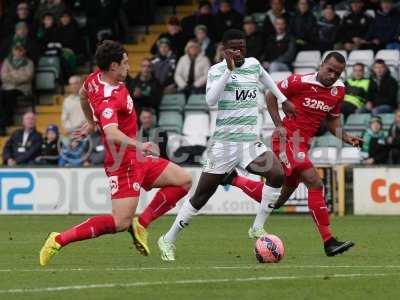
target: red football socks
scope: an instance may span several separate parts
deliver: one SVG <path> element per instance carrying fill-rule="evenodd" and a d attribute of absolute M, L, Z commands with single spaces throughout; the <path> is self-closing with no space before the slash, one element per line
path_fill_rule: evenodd
<path fill-rule="evenodd" d="M 156 219 L 163 215 L 175 206 L 178 201 L 185 196 L 188 192 L 187 190 L 181 187 L 175 186 L 167 186 L 160 189 L 139 217 L 139 222 L 142 226 L 146 228 Z"/>
<path fill-rule="evenodd" d="M 112 215 L 103 215 L 99 216 L 95 216 L 88 219 L 82 223 L 71 228 L 63 232 L 58 236 L 56 238 L 56 242 L 60 244 L 61 246 L 65 246 L 72 242 L 74 242 L 94 238 L 106 234 L 116 233 L 116 229 L 114 219 Z"/>
<path fill-rule="evenodd" d="M 258 202 L 261 202 L 262 196 L 262 192 L 264 184 L 264 182 L 260 181 L 255 181 L 245 177 L 240 176 L 236 176 L 232 181 L 232 185 L 237 187 L 241 189 L 242 191 L 253 199 Z"/>
<path fill-rule="evenodd" d="M 311 216 L 312 216 L 315 223 L 324 242 L 328 240 L 332 237 L 330 229 L 330 224 L 328 210 L 325 203 L 324 192 L 322 188 L 315 189 L 308 189 L 308 205 L 310 212 Z"/>

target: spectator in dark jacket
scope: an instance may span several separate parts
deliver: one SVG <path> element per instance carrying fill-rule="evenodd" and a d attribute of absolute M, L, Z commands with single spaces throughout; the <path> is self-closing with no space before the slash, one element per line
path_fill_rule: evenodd
<path fill-rule="evenodd" d="M 222 35 L 226 30 L 234 28 L 235 29 L 242 29 L 242 21 L 243 17 L 236 11 L 232 8 L 229 0 L 220 1 L 219 11 L 215 15 L 216 37 L 217 41 L 221 41 Z"/>
<path fill-rule="evenodd" d="M 37 20 L 41 20 L 45 14 L 51 14 L 56 17 L 54 18 L 58 18 L 61 16 L 62 12 L 66 10 L 66 6 L 63 1 L 64 0 L 43 0 L 45 1 L 41 1 L 41 3 L 36 11 L 36 16 L 35 16 Z"/>
<path fill-rule="evenodd" d="M 315 17 L 310 9 L 310 5 L 308 0 L 299 0 L 297 6 L 297 10 L 294 15 L 290 20 L 290 31 L 294 36 L 296 40 L 296 46 L 299 51 L 303 50 L 307 50 L 316 49 L 318 41 L 318 35 L 316 30 L 317 26 L 317 22 Z"/>
<path fill-rule="evenodd" d="M 173 16 L 168 19 L 167 26 L 167 32 L 160 34 L 157 40 L 153 45 L 151 49 L 151 53 L 156 56 L 158 48 L 158 42 L 162 39 L 167 39 L 170 41 L 171 49 L 177 58 L 183 55 L 184 48 L 187 42 L 187 38 L 183 32 L 178 18 L 175 16 Z"/>
<path fill-rule="evenodd" d="M 390 150 L 391 163 L 394 164 L 399 164 L 400 162 L 400 110 L 397 110 L 395 114 L 395 120 L 388 131 L 387 144 L 389 146 Z"/>
<path fill-rule="evenodd" d="M 59 20 L 59 25 L 56 30 L 57 37 L 63 48 L 67 48 L 72 50 L 76 56 L 83 52 L 82 47 L 83 41 L 82 41 L 80 32 L 77 24 L 73 18 L 70 12 L 66 11 L 61 16 Z"/>
<path fill-rule="evenodd" d="M 247 48 L 246 55 L 248 57 L 254 57 L 260 60 L 264 50 L 264 38 L 261 32 L 257 30 L 257 26 L 255 21 L 253 17 L 251 16 L 245 16 L 243 24 L 244 22 L 243 29 L 244 30 L 246 37 L 246 50 Z"/>
<path fill-rule="evenodd" d="M 5 59 L 8 55 L 13 47 L 18 44 L 19 44 L 25 47 L 27 56 L 31 59 L 36 63 L 39 57 L 40 53 L 40 48 L 38 44 L 34 38 L 29 35 L 29 28 L 25 22 L 20 22 L 15 25 L 15 34 L 7 38 L 0 43 L 0 61 Z"/>
<path fill-rule="evenodd" d="M 194 37 L 193 34 L 197 25 L 203 25 L 207 28 L 210 38 L 214 40 L 216 32 L 215 27 L 215 22 L 213 14 L 212 15 L 211 5 L 209 1 L 199 1 L 198 11 L 192 15 L 185 17 L 181 20 L 181 24 L 183 32 L 187 39 L 190 39 Z"/>
<path fill-rule="evenodd" d="M 327 6 L 323 11 L 323 15 L 318 22 L 318 30 L 319 44 L 319 48 L 322 52 L 333 49 L 335 44 L 338 40 L 338 32 L 340 24 L 340 19 L 331 6 Z"/>
<path fill-rule="evenodd" d="M 174 74 L 177 62 L 175 54 L 171 51 L 171 44 L 169 40 L 165 38 L 163 38 L 158 41 L 158 55 L 152 60 L 154 76 L 156 80 L 160 83 L 164 93 L 172 93 L 176 91 L 176 88 L 174 82 Z"/>
<path fill-rule="evenodd" d="M 339 32 L 339 36 L 345 50 L 350 51 L 358 49 L 362 46 L 362 42 L 365 37 L 371 23 L 372 19 L 369 15 L 365 13 L 364 9 L 364 5 L 363 1 L 359 0 L 351 0 L 351 10 L 348 14 L 344 16 Z"/>
<path fill-rule="evenodd" d="M 139 117 L 140 123 L 140 127 L 138 135 L 139 139 L 143 142 L 151 142 L 155 143 L 158 147 L 160 151 L 160 157 L 168 159 L 167 152 L 167 147 L 168 137 L 167 132 L 161 129 L 154 126 L 155 124 L 154 119 L 155 117 L 151 108 L 143 108 L 141 112 Z"/>
<path fill-rule="evenodd" d="M 345 119 L 351 114 L 356 112 L 356 110 L 362 108 L 365 104 L 367 100 L 368 93 L 370 86 L 370 79 L 364 78 L 365 72 L 364 70 L 365 68 L 364 64 L 360 63 L 356 63 L 353 67 L 351 77 L 346 80 L 345 84 L 346 88 L 346 92 L 343 104 L 342 105 L 342 112 Z"/>
<path fill-rule="evenodd" d="M 270 9 L 267 11 L 266 16 L 264 20 L 262 32 L 267 37 L 271 36 L 270 35 L 275 33 L 274 26 L 276 18 L 281 17 L 285 19 L 287 24 L 289 24 L 290 15 L 289 14 L 285 9 L 284 0 L 270 0 Z"/>
<path fill-rule="evenodd" d="M 386 47 L 386 45 L 395 41 L 396 37 L 397 28 L 400 23 L 400 15 L 398 11 L 393 6 L 392 0 L 381 0 L 381 10 L 377 11 L 375 18 L 372 23 L 366 35 L 364 43 L 366 48 L 373 48 L 374 50 L 378 50 Z"/>
<path fill-rule="evenodd" d="M 55 43 L 59 42 L 60 38 L 60 37 L 57 33 L 56 21 L 53 15 L 49 13 L 45 13 L 43 17 L 37 33 L 37 37 L 42 50 L 43 51 L 45 51 L 50 43 Z"/>
<path fill-rule="evenodd" d="M 277 17 L 275 21 L 275 28 L 276 34 L 268 38 L 265 45 L 263 59 L 263 66 L 271 72 L 286 71 L 290 69 L 291 65 L 296 53 L 296 46 L 294 37 L 287 32 L 285 19 L 281 17 Z"/>
<path fill-rule="evenodd" d="M 201 53 L 209 59 L 209 61 L 212 61 L 215 55 L 215 51 L 216 51 L 215 47 L 215 43 L 212 41 L 208 35 L 208 30 L 206 26 L 204 25 L 199 25 L 195 27 L 195 39 L 199 44 L 201 48 Z"/>
<path fill-rule="evenodd" d="M 16 9 L 15 14 L 10 15 L 8 18 L 5 18 L 2 24 L 0 32 L 0 37 L 7 37 L 11 35 L 13 35 L 15 27 L 16 24 L 20 22 L 25 22 L 29 28 L 30 33 L 34 33 L 35 31 L 35 27 L 32 14 L 28 3 L 26 2 L 22 2 L 17 5 Z"/>
<path fill-rule="evenodd" d="M 43 142 L 42 135 L 35 129 L 36 123 L 36 118 L 35 113 L 29 112 L 23 115 L 23 128 L 17 130 L 12 134 L 10 138 L 7 142 L 3 150 L 3 161 L 5 165 L 10 166 L 32 164 L 36 158 L 36 157 L 40 155 L 42 143 Z"/>
<path fill-rule="evenodd" d="M 43 143 L 41 149 L 41 154 L 35 159 L 35 163 L 42 165 L 56 165 L 58 164 L 59 156 L 58 146 L 59 136 L 59 130 L 57 126 L 53 124 L 52 124 L 50 125 L 49 125 L 46 131 L 46 135 L 43 141 Z"/>
<path fill-rule="evenodd" d="M 383 60 L 376 60 L 373 66 L 372 71 L 371 82 L 368 94 L 368 101 L 365 107 L 357 111 L 364 113 L 372 112 L 373 115 L 384 113 L 390 113 L 394 111 L 397 107 L 397 99 L 398 85 L 396 80 L 392 77 L 388 68 Z"/>
<path fill-rule="evenodd" d="M 158 111 L 159 106 L 161 98 L 161 87 L 159 82 L 154 77 L 152 73 L 152 64 L 150 59 L 146 58 L 141 61 L 140 70 L 139 74 L 133 79 L 130 77 L 127 78 L 126 84 L 130 93 L 134 99 L 134 103 L 136 111 L 138 112 L 144 107 L 150 107 L 157 111 Z"/>

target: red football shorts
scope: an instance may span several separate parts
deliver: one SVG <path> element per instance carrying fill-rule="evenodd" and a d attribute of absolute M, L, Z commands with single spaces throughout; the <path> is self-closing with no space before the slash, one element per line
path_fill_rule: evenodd
<path fill-rule="evenodd" d="M 278 136 L 274 134 L 272 137 L 272 149 L 273 151 L 280 161 L 285 173 L 285 183 L 291 186 L 295 187 L 301 182 L 300 175 L 301 172 L 308 169 L 313 167 L 313 163 L 309 160 L 308 152 L 310 147 L 308 143 L 296 143 L 290 138 L 292 137 L 287 137 L 286 142 L 281 144 Z"/>
<path fill-rule="evenodd" d="M 148 156 L 150 157 L 145 157 L 143 161 L 131 161 L 131 163 L 121 165 L 116 171 L 110 171 L 106 169 L 106 173 L 108 177 L 111 193 L 111 200 L 131 197 L 139 197 L 141 187 L 147 191 L 151 189 L 153 184 L 165 169 L 169 163 L 169 161 L 162 158 L 154 157 Z"/>

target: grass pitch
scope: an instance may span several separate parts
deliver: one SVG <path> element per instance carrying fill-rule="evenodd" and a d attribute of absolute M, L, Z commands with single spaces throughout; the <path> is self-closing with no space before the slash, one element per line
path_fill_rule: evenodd
<path fill-rule="evenodd" d="M 332 223 L 334 231 L 340 238 L 354 240 L 356 245 L 351 251 L 341 256 L 329 258 L 324 255 L 319 238 L 309 216 L 272 216 L 268 224 L 269 231 L 281 237 L 285 244 L 286 256 L 279 264 L 258 264 L 253 254 L 253 243 L 247 237 L 247 231 L 253 218 L 249 216 L 214 217 L 198 216 L 182 233 L 177 245 L 177 262 L 165 263 L 160 260 L 156 242 L 160 234 L 168 229 L 174 217 L 164 217 L 154 223 L 150 229 L 151 257 L 142 257 L 132 247 L 128 233 L 106 236 L 96 239 L 69 245 L 45 269 L 38 266 L 38 252 L 48 232 L 52 230 L 58 231 L 84 220 L 85 216 L 0 216 L 0 299 L 186 299 L 362 299 L 400 299 L 400 263 L 399 259 L 400 241 L 399 237 L 400 217 L 355 217 L 333 218 Z"/>

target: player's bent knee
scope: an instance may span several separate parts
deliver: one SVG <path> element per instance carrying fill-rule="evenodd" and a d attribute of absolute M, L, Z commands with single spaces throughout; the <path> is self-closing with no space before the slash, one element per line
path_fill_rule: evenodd
<path fill-rule="evenodd" d="M 282 187 L 282 186 L 284 182 L 284 176 L 283 172 L 277 172 L 277 174 L 270 175 L 268 178 L 268 185 L 272 186 L 270 187 L 278 188 Z"/>

